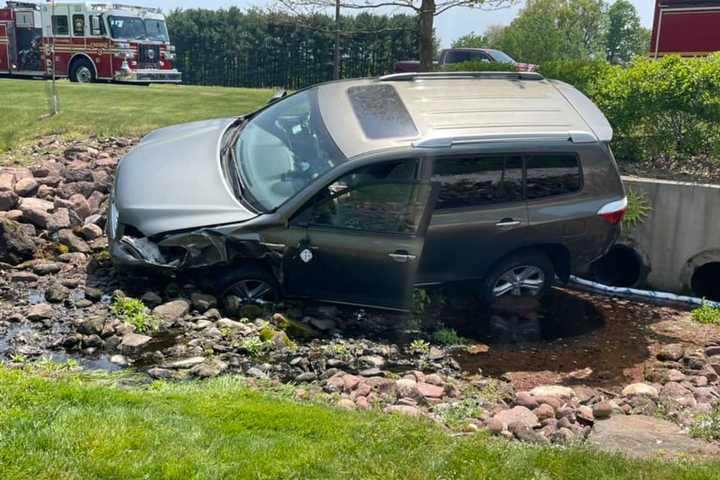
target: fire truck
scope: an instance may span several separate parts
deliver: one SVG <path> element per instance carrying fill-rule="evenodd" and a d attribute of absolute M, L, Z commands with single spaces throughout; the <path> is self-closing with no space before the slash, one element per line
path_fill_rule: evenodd
<path fill-rule="evenodd" d="M 684 56 L 704 56 L 720 50 L 720 0 L 656 0 L 655 13 L 651 44 L 651 55 L 655 58 L 670 54 L 678 54 Z"/>
<path fill-rule="evenodd" d="M 148 84 L 153 83 L 181 83 L 181 73 L 173 66 L 176 58 L 175 48 L 170 41 L 164 17 L 159 9 L 126 5 L 82 2 L 54 2 L 26 0 L 22 1 L 8 1 L 6 8 L 0 8 L 0 74 L 36 77 L 51 77 L 54 70 L 56 77 L 66 77 L 75 82 L 89 83 L 97 80 Z"/>

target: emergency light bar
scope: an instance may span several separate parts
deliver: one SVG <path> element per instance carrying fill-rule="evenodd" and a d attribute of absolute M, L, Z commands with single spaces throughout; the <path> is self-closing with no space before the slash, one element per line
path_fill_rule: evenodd
<path fill-rule="evenodd" d="M 151 7 L 146 7 L 134 5 L 118 4 L 107 4 L 95 3 L 90 5 L 90 7 L 96 10 L 105 10 L 109 9 L 120 10 L 131 10 L 142 13 L 152 13 L 161 14 L 163 9 Z"/>

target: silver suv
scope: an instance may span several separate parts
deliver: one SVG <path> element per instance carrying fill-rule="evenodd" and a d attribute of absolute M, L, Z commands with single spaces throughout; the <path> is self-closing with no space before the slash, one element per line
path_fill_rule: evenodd
<path fill-rule="evenodd" d="M 488 72 L 484 73 L 397 74 L 379 78 L 331 82 L 314 86 L 276 100 L 251 115 L 169 127 L 150 133 L 119 165 L 107 222 L 112 255 L 117 266 L 145 267 L 172 272 L 191 270 L 214 282 L 223 295 L 254 303 L 274 302 L 285 296 L 395 309 L 408 309 L 412 286 L 471 281 L 485 302 L 506 295 L 540 295 L 548 290 L 556 276 L 566 281 L 572 270 L 601 256 L 615 241 L 627 200 L 609 145 L 613 130 L 595 104 L 571 86 L 533 73 Z"/>

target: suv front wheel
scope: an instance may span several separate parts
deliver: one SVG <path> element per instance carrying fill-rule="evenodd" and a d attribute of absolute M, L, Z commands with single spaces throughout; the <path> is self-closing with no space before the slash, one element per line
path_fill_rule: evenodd
<path fill-rule="evenodd" d="M 493 303 L 496 299 L 507 296 L 524 296 L 539 297 L 549 292 L 555 275 L 553 264 L 547 256 L 538 252 L 528 252 L 513 255 L 507 258 L 494 267 L 481 284 L 480 299 L 486 303 Z"/>
<path fill-rule="evenodd" d="M 266 269 L 257 265 L 240 265 L 234 267 L 221 277 L 219 285 L 224 307 L 230 310 L 234 310 L 246 305 L 271 306 L 280 301 L 281 297 L 280 288 L 274 276 Z"/>

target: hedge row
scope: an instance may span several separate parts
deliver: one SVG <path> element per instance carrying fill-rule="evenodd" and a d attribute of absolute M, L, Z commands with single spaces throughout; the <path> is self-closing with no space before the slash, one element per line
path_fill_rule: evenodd
<path fill-rule="evenodd" d="M 639 58 L 626 67 L 614 66 L 602 61 L 562 60 L 546 62 L 538 70 L 547 78 L 562 80 L 575 86 L 589 96 L 604 112 L 614 129 L 613 148 L 618 160 L 631 161 L 671 156 L 688 157 L 703 155 L 720 158 L 720 54 L 702 58 L 685 58 L 670 56 L 657 60 Z M 487 64 L 466 63 L 453 68 L 457 70 L 487 70 Z"/>

